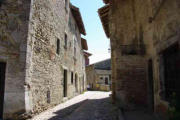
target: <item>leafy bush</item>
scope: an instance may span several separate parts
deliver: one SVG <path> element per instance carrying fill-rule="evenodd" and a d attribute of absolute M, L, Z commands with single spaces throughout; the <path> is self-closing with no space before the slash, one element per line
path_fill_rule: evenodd
<path fill-rule="evenodd" d="M 169 119 L 170 120 L 180 120 L 180 100 L 179 102 L 180 98 L 176 97 L 176 93 L 174 93 L 173 92 L 172 97 L 168 111 Z"/>

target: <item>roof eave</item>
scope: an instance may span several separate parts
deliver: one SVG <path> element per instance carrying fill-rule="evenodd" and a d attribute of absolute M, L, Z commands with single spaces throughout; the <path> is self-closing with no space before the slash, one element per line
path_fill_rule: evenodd
<path fill-rule="evenodd" d="M 107 37 L 109 38 L 110 37 L 109 28 L 109 4 L 106 5 L 98 10 L 98 12 L 101 22 L 103 26 L 103 28 L 105 32 Z"/>
<path fill-rule="evenodd" d="M 86 35 L 86 32 L 82 18 L 79 8 L 78 8 L 75 6 L 71 4 L 71 10 L 74 18 L 78 26 L 79 30 L 81 34 Z"/>
<path fill-rule="evenodd" d="M 82 49 L 87 50 L 88 50 L 88 47 L 87 40 L 83 38 L 81 38 Z"/>
<path fill-rule="evenodd" d="M 88 52 L 84 51 L 84 55 L 88 57 L 92 56 L 92 54 Z"/>

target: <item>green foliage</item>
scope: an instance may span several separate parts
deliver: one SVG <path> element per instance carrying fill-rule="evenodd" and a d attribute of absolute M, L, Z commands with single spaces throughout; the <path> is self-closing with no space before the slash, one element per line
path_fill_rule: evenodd
<path fill-rule="evenodd" d="M 180 120 L 180 103 L 178 102 L 180 99 L 178 98 L 177 97 L 175 92 L 174 94 L 173 92 L 172 97 L 168 111 L 169 119 L 170 120 Z"/>

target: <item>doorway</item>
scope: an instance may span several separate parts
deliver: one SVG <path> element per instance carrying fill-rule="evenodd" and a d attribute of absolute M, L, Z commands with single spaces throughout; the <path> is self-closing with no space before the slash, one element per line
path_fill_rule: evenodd
<path fill-rule="evenodd" d="M 67 70 L 64 70 L 64 87 L 63 85 L 64 91 L 63 89 L 64 93 L 64 97 L 67 97 Z"/>
<path fill-rule="evenodd" d="M 0 119 L 3 119 L 3 111 L 4 99 L 4 95 L 5 89 L 4 91 L 5 87 L 5 77 L 6 63 L 0 62 Z"/>
<path fill-rule="evenodd" d="M 148 95 L 149 93 L 149 99 L 147 100 L 149 100 L 148 104 L 149 102 L 149 110 L 153 112 L 154 110 L 154 89 L 153 74 L 153 63 L 151 58 L 148 62 L 148 79 L 149 85 L 148 89 L 149 87 L 148 93 L 149 91 Z"/>
<path fill-rule="evenodd" d="M 75 75 L 75 89 L 77 93 L 78 91 L 78 77 L 76 73 Z"/>
<path fill-rule="evenodd" d="M 106 85 L 110 84 L 108 82 L 108 77 L 105 77 L 105 85 Z"/>
<path fill-rule="evenodd" d="M 178 100 L 179 98 L 180 100 L 180 86 L 179 88 L 180 84 L 180 58 L 179 47 L 178 43 L 176 44 L 175 44 L 170 47 L 163 52 L 164 68 L 164 73 L 165 89 L 165 99 L 170 102 L 171 102 L 173 95 L 174 94 Z"/>

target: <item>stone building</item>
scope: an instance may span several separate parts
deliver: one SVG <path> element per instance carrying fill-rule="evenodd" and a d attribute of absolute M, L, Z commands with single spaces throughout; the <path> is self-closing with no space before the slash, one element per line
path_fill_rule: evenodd
<path fill-rule="evenodd" d="M 90 90 L 106 91 L 110 91 L 111 89 L 111 59 L 106 59 L 108 60 L 104 60 L 90 65 L 86 66 L 87 84 L 88 85 Z"/>
<path fill-rule="evenodd" d="M 89 57 L 93 55 L 92 54 L 86 51 L 84 51 L 85 59 L 85 64 L 87 67 L 90 63 Z"/>
<path fill-rule="evenodd" d="M 14 118 L 24 113 L 37 113 L 63 102 L 72 97 L 83 92 L 86 88 L 85 58 L 84 49 L 87 50 L 87 43 L 85 39 L 81 39 L 81 34 L 86 35 L 84 26 L 79 9 L 69 3 L 69 0 L 26 0 L 28 1 L 20 0 L 1 0 L 0 3 L 0 95 L 0 119 L 5 118 Z"/>
<path fill-rule="evenodd" d="M 175 93 L 176 95 L 176 100 L 180 95 L 180 81 L 179 83 L 180 67 L 179 65 L 180 61 L 179 53 L 180 35 L 180 0 L 103 0 L 106 5 L 98 10 L 99 14 L 101 20 L 106 34 L 109 39 L 110 37 L 111 44 L 112 66 L 112 79 L 113 99 L 115 102 L 122 101 L 126 104 L 131 103 L 147 106 L 149 107 L 149 109 L 161 114 L 166 114 L 166 112 L 172 99 L 172 94 Z"/>

